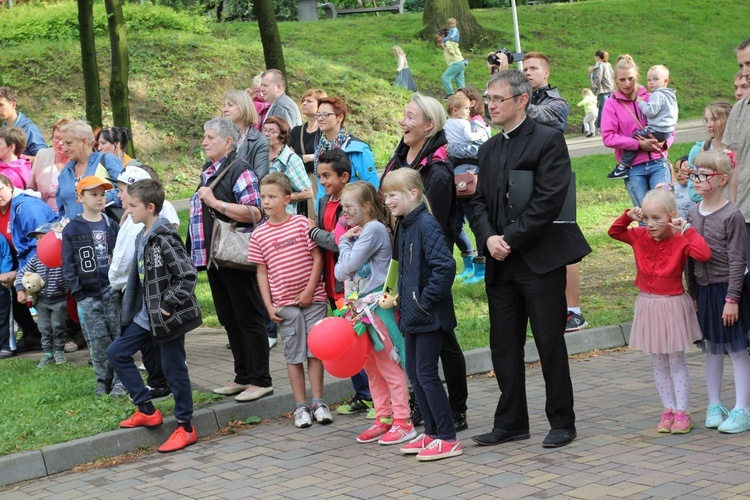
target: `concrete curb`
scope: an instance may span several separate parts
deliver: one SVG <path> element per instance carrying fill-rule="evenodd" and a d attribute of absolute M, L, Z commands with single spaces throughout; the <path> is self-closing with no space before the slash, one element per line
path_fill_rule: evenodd
<path fill-rule="evenodd" d="M 120 429 L 45 447 L 39 450 L 13 454 L 0 457 L 0 486 L 5 486 L 18 482 L 38 478 L 65 471 L 97 459 L 113 457 L 141 448 L 155 446 L 165 441 L 175 427 L 175 417 L 166 418 L 164 425 L 156 429 Z M 225 426 L 231 420 L 244 420 L 252 416 L 269 419 L 284 415 L 295 404 L 291 391 L 287 389 L 252 403 L 238 403 L 230 400 L 197 410 L 194 414 L 193 423 L 200 437 L 209 436 Z M 569 355 L 627 345 L 630 334 L 630 323 L 613 326 L 588 329 L 565 335 Z M 464 352 L 468 375 L 488 372 L 493 369 L 488 348 L 481 348 Z M 349 380 L 336 380 L 325 385 L 326 400 L 339 401 L 351 394 L 351 384 Z M 526 343 L 525 362 L 537 362 L 539 358 L 535 343 L 531 340 Z"/>

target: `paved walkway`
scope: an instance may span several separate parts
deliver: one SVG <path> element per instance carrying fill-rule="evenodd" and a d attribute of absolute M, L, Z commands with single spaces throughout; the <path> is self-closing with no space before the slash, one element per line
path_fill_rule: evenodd
<path fill-rule="evenodd" d="M 552 498 L 733 498 L 750 496 L 750 434 L 723 435 L 698 425 L 689 435 L 662 435 L 653 430 L 661 414 L 648 356 L 622 349 L 571 360 L 578 418 L 578 439 L 565 448 L 551 450 L 540 447 L 548 428 L 544 416 L 544 385 L 538 365 L 527 369 L 532 439 L 488 448 L 474 446 L 469 436 L 489 429 L 498 391 L 495 380 L 486 376 L 473 377 L 469 383 L 469 430 L 459 433 L 465 447 L 462 457 L 434 463 L 419 463 L 390 447 L 357 444 L 353 437 L 368 425 L 361 417 L 337 416 L 334 424 L 297 431 L 290 419 L 280 418 L 232 435 L 203 440 L 187 450 L 170 455 L 148 454 L 126 464 L 83 472 L 68 472 L 16 485 L 0 492 L 2 499 L 49 498 L 163 499 L 180 498 L 224 499 L 241 498 L 285 499 L 290 498 Z M 693 379 L 692 402 L 699 425 L 704 415 L 703 356 L 694 349 L 688 354 L 688 365 Z M 733 390 L 728 362 L 725 377 L 725 402 L 731 405 Z"/>

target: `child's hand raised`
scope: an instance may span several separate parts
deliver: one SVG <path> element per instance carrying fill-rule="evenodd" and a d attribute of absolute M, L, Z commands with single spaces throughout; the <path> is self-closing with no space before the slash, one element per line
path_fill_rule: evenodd
<path fill-rule="evenodd" d="M 669 226 L 681 232 L 685 231 L 689 225 L 685 219 L 681 217 L 679 217 L 671 220 L 669 224 Z"/>
<path fill-rule="evenodd" d="M 351 239 L 357 237 L 359 237 L 363 229 L 359 226 L 353 226 L 341 237 L 343 238 L 347 238 Z"/>
<path fill-rule="evenodd" d="M 634 221 L 638 221 L 638 222 L 642 221 L 642 211 L 640 207 L 634 207 L 627 212 L 627 214 L 630 219 Z"/>

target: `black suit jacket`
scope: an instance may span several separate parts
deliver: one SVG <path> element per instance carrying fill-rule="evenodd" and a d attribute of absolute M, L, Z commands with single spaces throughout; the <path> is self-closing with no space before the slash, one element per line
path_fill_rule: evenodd
<path fill-rule="evenodd" d="M 562 209 L 571 177 L 571 165 L 568 151 L 563 134 L 558 130 L 536 123 L 527 117 L 517 130 L 519 134 L 508 140 L 501 134 L 495 135 L 480 148 L 478 157 L 479 173 L 476 193 L 472 200 L 473 212 L 471 226 L 479 245 L 485 249 L 488 269 L 486 280 L 491 284 L 494 268 L 499 262 L 492 258 L 486 248 L 486 240 L 492 235 L 502 235 L 511 248 L 511 253 L 520 254 L 530 269 L 537 274 L 543 274 L 563 266 L 580 261 L 591 249 L 577 224 L 563 223 L 553 224 Z M 516 221 L 498 221 L 498 202 L 507 203 L 508 170 L 534 170 L 534 194 L 527 208 Z M 502 177 L 502 186 L 498 186 L 500 170 L 499 158 L 504 141 L 512 140 L 512 147 Z"/>

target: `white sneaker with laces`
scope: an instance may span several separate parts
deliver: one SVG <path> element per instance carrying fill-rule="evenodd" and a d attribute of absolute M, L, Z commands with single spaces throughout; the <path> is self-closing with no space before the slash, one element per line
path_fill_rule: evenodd
<path fill-rule="evenodd" d="M 323 403 L 316 405 L 313 411 L 313 414 L 317 422 L 324 425 L 332 423 L 333 421 L 332 415 L 327 405 Z"/>
<path fill-rule="evenodd" d="M 311 419 L 310 409 L 306 406 L 299 408 L 297 408 L 294 412 L 295 427 L 299 428 L 306 428 L 310 427 L 312 422 Z"/>

